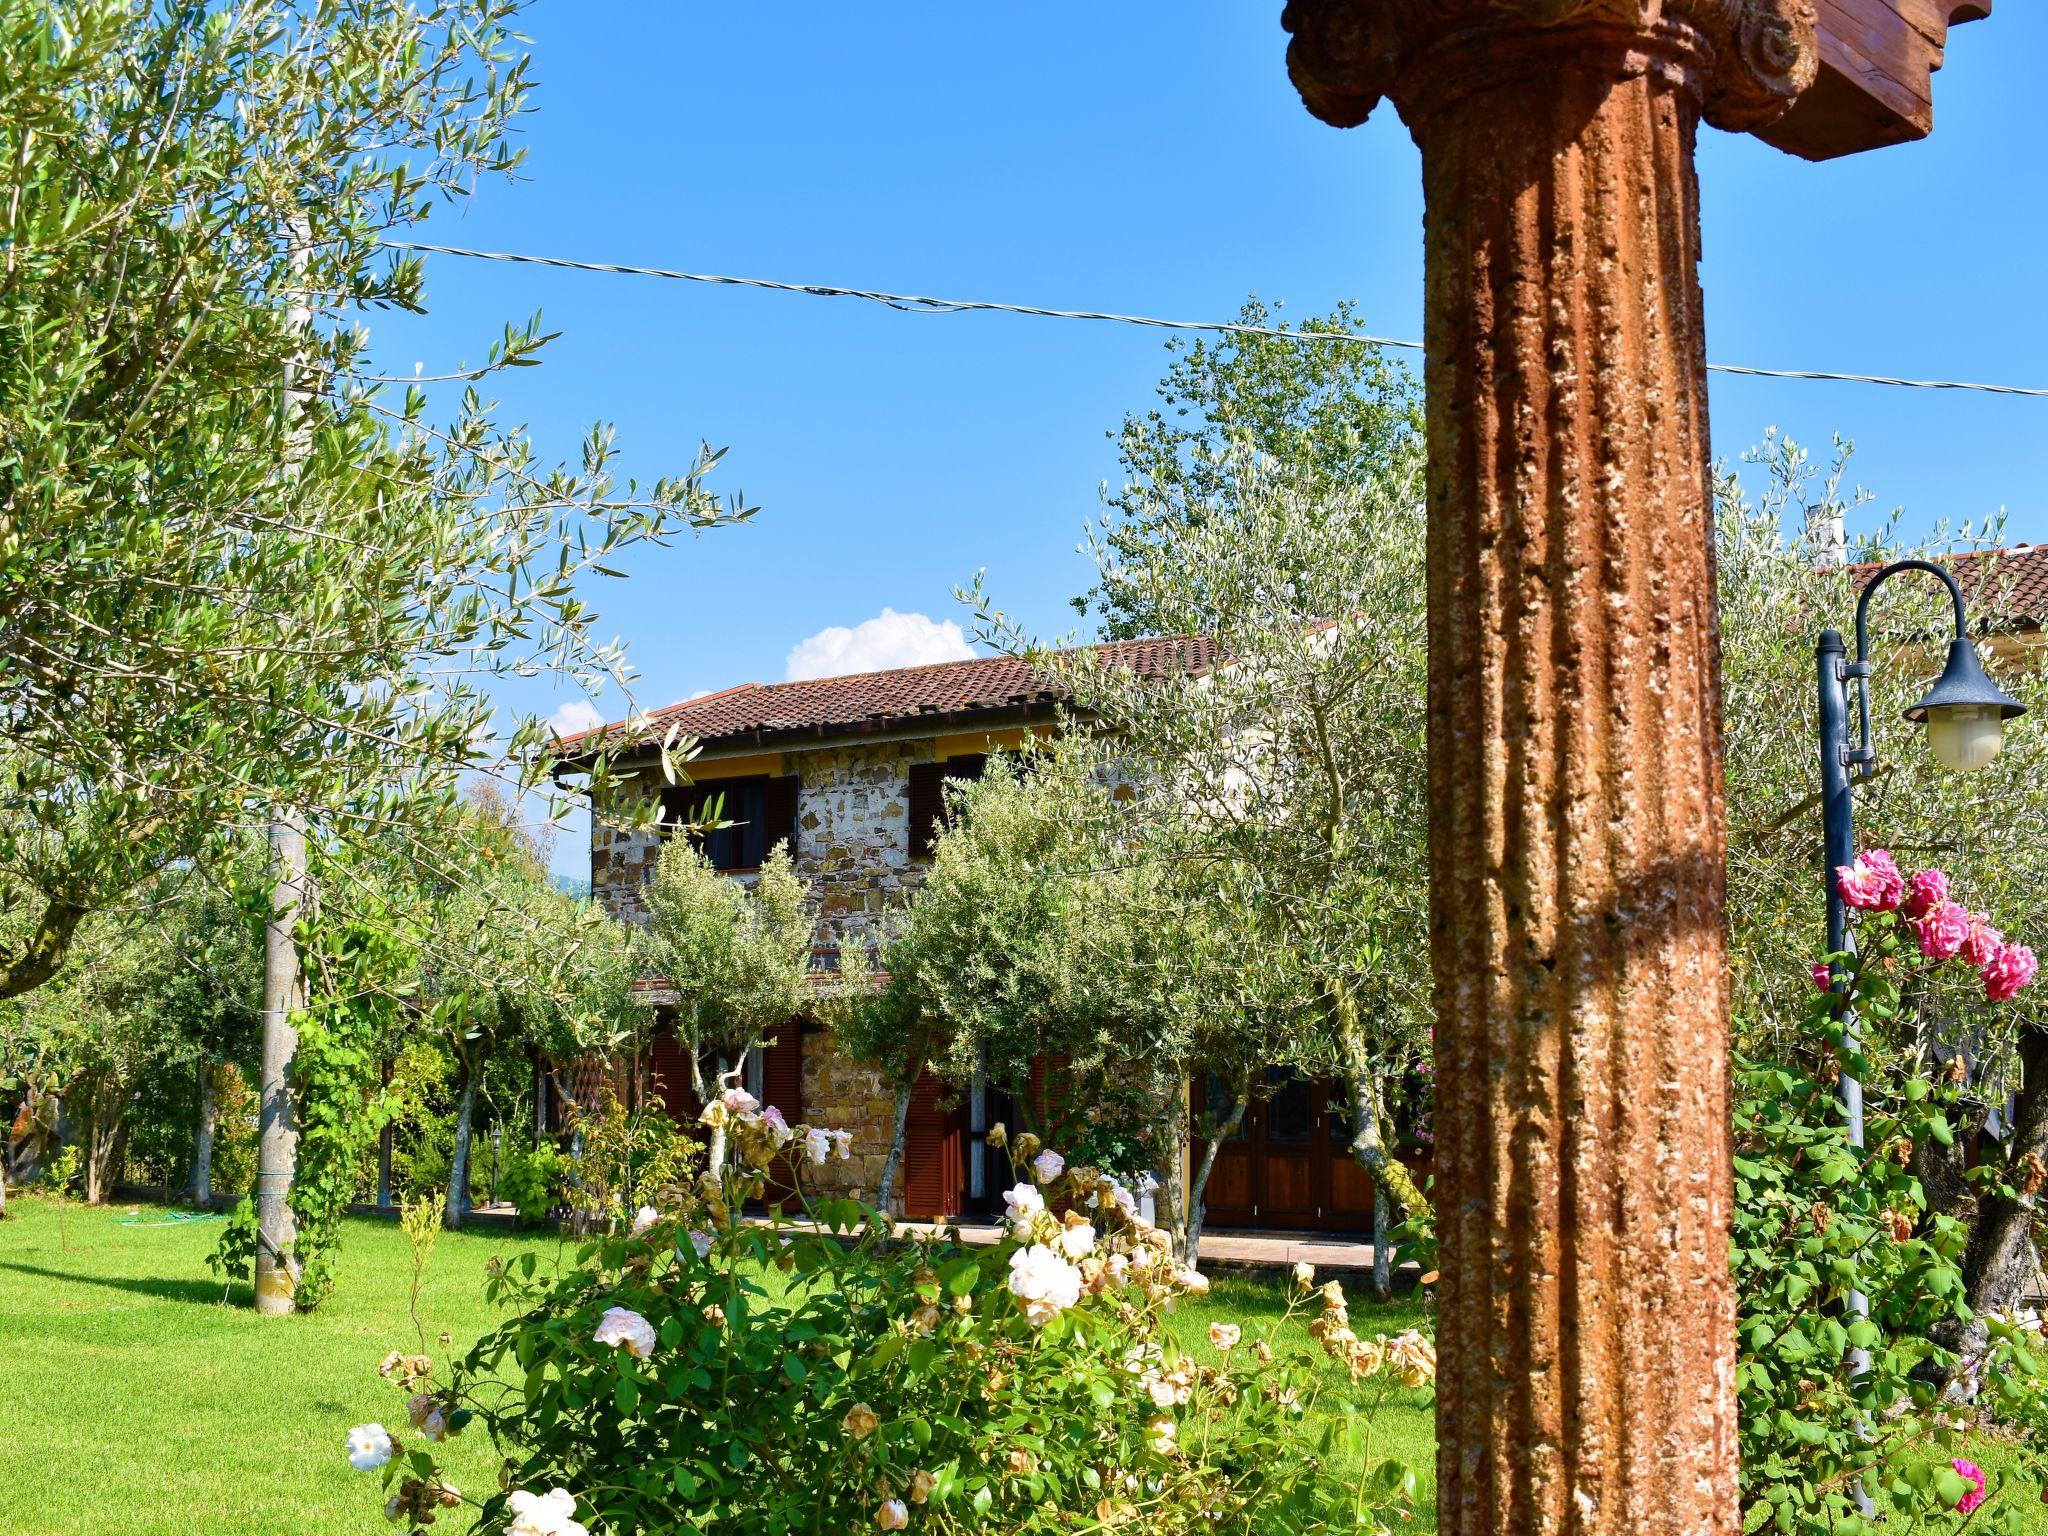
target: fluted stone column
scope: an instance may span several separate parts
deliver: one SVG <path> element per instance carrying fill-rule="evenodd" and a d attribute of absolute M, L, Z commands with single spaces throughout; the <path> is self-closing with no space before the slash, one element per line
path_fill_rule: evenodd
<path fill-rule="evenodd" d="M 1700 0 L 1685 9 L 1634 0 L 1293 0 L 1289 68 L 1311 110 L 1337 124 L 1360 122 L 1380 96 L 1391 98 L 1422 149 L 1426 194 L 1430 577 L 1429 754 L 1440 1240 L 1438 1521 L 1445 1536 L 1533 1532 L 1736 1532 L 1734 1411 L 1720 700 L 1694 150 L 1699 121 L 1751 128 L 1784 108 L 1813 73 L 1812 13 L 1794 0 Z"/>

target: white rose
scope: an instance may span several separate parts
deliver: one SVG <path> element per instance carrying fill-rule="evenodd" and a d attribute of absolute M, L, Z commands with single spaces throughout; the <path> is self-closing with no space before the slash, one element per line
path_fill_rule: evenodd
<path fill-rule="evenodd" d="M 732 1113 L 745 1116 L 755 1114 L 761 1108 L 758 1099 L 745 1089 L 738 1087 L 729 1087 L 720 1094 L 719 1101 Z"/>
<path fill-rule="evenodd" d="M 632 1235 L 638 1236 L 644 1233 L 660 1219 L 660 1213 L 650 1205 L 643 1205 L 637 1212 L 632 1223 L 631 1230 Z"/>
<path fill-rule="evenodd" d="M 834 1130 L 830 1132 L 837 1156 L 841 1161 L 850 1160 L 853 1137 L 851 1132 L 844 1130 Z"/>
<path fill-rule="evenodd" d="M 1190 1267 L 1181 1271 L 1178 1277 L 1181 1284 L 1190 1292 L 1197 1295 L 1207 1294 L 1210 1289 L 1210 1281 L 1194 1268 Z"/>
<path fill-rule="evenodd" d="M 593 1336 L 594 1342 L 607 1346 L 623 1346 L 633 1358 L 645 1360 L 652 1353 L 656 1340 L 655 1330 L 645 1317 L 627 1308 L 613 1307 L 604 1313 Z"/>
<path fill-rule="evenodd" d="M 393 1447 L 391 1437 L 381 1424 L 371 1423 L 350 1428 L 347 1437 L 347 1451 L 351 1466 L 358 1471 L 374 1471 L 386 1465 L 392 1459 Z"/>
<path fill-rule="evenodd" d="M 904 1502 L 899 1499 L 891 1498 L 884 1501 L 877 1510 L 874 1523 L 882 1530 L 895 1531 L 902 1530 L 908 1525 L 908 1510 Z"/>
<path fill-rule="evenodd" d="M 1035 1217 L 1044 1213 L 1046 1209 L 1044 1198 L 1037 1188 L 1028 1183 L 1020 1182 L 1003 1195 L 1006 1218 L 1014 1231 L 1021 1237 L 1028 1235 Z"/>
<path fill-rule="evenodd" d="M 574 1519 L 575 1499 L 567 1490 L 558 1487 L 543 1495 L 538 1495 L 522 1490 L 513 1491 L 507 1498 L 507 1508 L 513 1517 L 506 1527 L 506 1536 L 589 1536 L 586 1527 Z"/>
<path fill-rule="evenodd" d="M 1030 1165 L 1034 1174 L 1041 1183 L 1049 1183 L 1059 1178 L 1066 1166 L 1064 1157 L 1059 1153 L 1051 1149 L 1046 1149 L 1033 1159 Z"/>
<path fill-rule="evenodd" d="M 1293 1278 L 1296 1284 L 1305 1289 L 1313 1285 L 1314 1277 L 1314 1266 L 1306 1262 L 1296 1262 L 1293 1267 Z"/>
<path fill-rule="evenodd" d="M 828 1160 L 832 1147 L 832 1137 L 830 1132 L 823 1128 L 808 1128 L 804 1135 L 805 1153 L 809 1161 L 815 1165 L 822 1165 Z"/>
<path fill-rule="evenodd" d="M 1050 1247 L 1034 1245 L 1016 1251 L 1010 1258 L 1009 1290 L 1024 1304 L 1027 1320 L 1035 1327 L 1041 1327 L 1062 1311 L 1077 1304 L 1082 1291 L 1082 1278 L 1079 1270 Z"/>
<path fill-rule="evenodd" d="M 693 1230 L 688 1233 L 688 1241 L 697 1258 L 701 1260 L 707 1257 L 713 1245 L 713 1235 L 704 1231 Z"/>
<path fill-rule="evenodd" d="M 1055 1241 L 1055 1246 L 1068 1260 L 1079 1261 L 1094 1251 L 1096 1244 L 1096 1232 L 1091 1224 L 1081 1223 L 1063 1227 Z"/>

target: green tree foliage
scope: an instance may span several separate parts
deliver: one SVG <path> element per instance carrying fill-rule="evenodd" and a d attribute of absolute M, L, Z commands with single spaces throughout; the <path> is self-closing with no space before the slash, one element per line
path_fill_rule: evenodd
<path fill-rule="evenodd" d="M 948 784 L 950 823 L 936 843 L 931 869 L 881 959 L 888 985 L 840 1027 L 854 1053 L 879 1065 L 898 1091 L 898 1132 L 890 1164 L 900 1163 L 903 1114 L 918 1070 L 928 1063 L 959 1086 L 979 1076 L 1016 1099 L 1031 1129 L 1087 1163 L 1129 1176 L 1162 1165 L 1168 1173 L 1162 1222 L 1183 1254 L 1199 1239 L 1200 1219 L 1180 1188 L 1177 1149 L 1187 1113 L 1186 1081 L 1211 1072 L 1239 1082 L 1263 1066 L 1263 1048 L 1217 988 L 1236 978 L 1233 925 L 1213 907 L 1176 905 L 1160 870 L 1123 831 L 1124 802 L 1087 743 L 1070 736 L 1017 756 L 997 755 L 977 782 Z"/>
<path fill-rule="evenodd" d="M 749 1053 L 802 1011 L 811 1000 L 810 955 L 815 924 L 805 884 L 795 872 L 786 842 L 773 849 L 758 874 L 744 883 L 716 870 L 688 835 L 676 835 L 664 844 L 654 877 L 644 891 L 649 914 L 645 955 L 648 968 L 673 986 L 677 999 L 673 1014 L 679 1044 L 692 1072 L 692 1090 L 703 1105 L 736 1080 Z M 726 1141 L 722 1127 L 713 1127 L 709 1158 L 713 1171 L 721 1167 Z"/>
<path fill-rule="evenodd" d="M 93 916 L 78 930 L 72 961 L 53 984 L 0 1005 L 12 1022 L 0 1028 L 1 1071 L 52 1102 L 56 1128 L 79 1147 L 85 1199 L 99 1204 L 130 1164 L 174 1185 L 194 1169 L 212 1133 L 202 1114 L 216 1071 L 246 1056 L 253 1042 L 260 971 L 256 917 L 247 898 L 188 872 L 151 883 L 122 908 Z"/>
<path fill-rule="evenodd" d="M 421 1023 L 456 1058 L 458 1086 L 445 1218 L 451 1228 L 460 1225 L 469 1203 L 473 1137 L 478 1097 L 495 1054 L 562 1060 L 638 1037 L 644 1013 L 633 992 L 638 968 L 630 929 L 607 921 L 599 909 L 554 887 L 537 844 L 498 823 L 496 857 L 432 900 L 423 916 L 430 929 L 423 942 Z M 490 847 L 493 834 L 478 833 L 478 846 Z"/>
<path fill-rule="evenodd" d="M 1139 565 L 1134 549 L 1102 553 L 1102 581 L 1144 591 L 1147 613 L 1164 634 L 1208 633 L 1217 662 L 1198 675 L 1144 676 L 1132 668 L 1096 665 L 1091 652 L 1031 644 L 974 592 L 985 634 L 1056 672 L 1072 693 L 1078 726 L 1127 795 L 1115 804 L 1112 837 L 1161 872 L 1155 925 L 1173 911 L 1211 911 L 1228 923 L 1234 964 L 1222 973 L 1216 1016 L 1233 1019 L 1250 1038 L 1239 1054 L 1348 1083 L 1353 1154 L 1403 1207 L 1419 1209 L 1422 1193 L 1388 1146 L 1388 1086 L 1425 1045 L 1428 1016 L 1424 862 L 1422 528 L 1419 482 L 1319 489 L 1244 442 L 1221 447 L 1200 482 L 1214 508 L 1180 507 L 1145 520 L 1158 538 Z M 1178 501 L 1182 481 L 1164 479 L 1129 494 Z"/>
<path fill-rule="evenodd" d="M 1227 594 L 1207 595 L 1196 576 L 1173 573 L 1161 556 L 1192 532 L 1232 515 L 1237 489 L 1224 447 L 1247 443 L 1310 497 L 1345 490 L 1395 504 L 1418 496 L 1423 453 L 1422 394 L 1409 373 L 1372 344 L 1308 343 L 1267 336 L 1232 335 L 1221 341 L 1168 342 L 1171 363 L 1158 388 L 1159 405 L 1127 416 L 1116 434 L 1125 484 L 1108 496 L 1104 515 L 1091 540 L 1098 584 L 1074 606 L 1096 615 L 1106 636 L 1124 638 L 1210 630 L 1231 603 Z M 1326 316 L 1309 318 L 1297 330 L 1359 334 L 1363 330 L 1355 305 L 1346 302 Z M 1245 325 L 1287 329 L 1283 320 L 1255 298 L 1244 305 L 1238 318 Z"/>
<path fill-rule="evenodd" d="M 485 682 L 549 667 L 586 686 L 621 673 L 617 650 L 597 639 L 578 585 L 627 547 L 727 517 L 702 487 L 713 453 L 646 487 L 618 477 L 609 431 L 593 428 L 575 464 L 551 464 L 471 386 L 436 408 L 429 385 L 379 373 L 365 319 L 378 310 L 424 308 L 421 263 L 379 245 L 520 159 L 509 135 L 530 101 L 513 0 L 339 3 L 326 0 L 86 0 L 0 8 L 0 443 L 0 631 L 9 663 L 0 679 L 0 907 L 0 996 L 46 982 L 83 917 L 175 861 L 211 857 L 239 830 L 290 810 L 321 840 L 447 827 L 461 770 L 501 757 L 539 781 L 541 726 L 529 718 L 494 738 Z M 534 362 L 547 337 L 534 322 L 508 327 L 482 360 L 445 376 L 452 385 Z"/>

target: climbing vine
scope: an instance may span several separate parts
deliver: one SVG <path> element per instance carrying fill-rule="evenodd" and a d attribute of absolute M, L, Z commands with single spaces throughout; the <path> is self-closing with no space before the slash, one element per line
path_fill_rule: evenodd
<path fill-rule="evenodd" d="M 360 1185 L 363 1166 L 393 1108 L 377 1080 L 377 1043 L 395 1026 L 399 1010 L 418 973 L 418 958 L 387 912 L 365 912 L 360 897 L 349 916 L 337 917 L 309 901 L 296 932 L 309 1003 L 292 1016 L 298 1039 L 290 1074 L 299 1141 L 288 1198 L 294 1222 L 294 1306 L 310 1311 L 333 1291 L 342 1220 Z M 208 1264 L 229 1279 L 251 1274 L 259 1233 L 254 1202 L 246 1197 L 237 1205 Z"/>

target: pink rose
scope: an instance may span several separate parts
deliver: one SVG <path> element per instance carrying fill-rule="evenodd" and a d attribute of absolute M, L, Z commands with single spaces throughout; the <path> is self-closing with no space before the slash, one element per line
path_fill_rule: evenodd
<path fill-rule="evenodd" d="M 1904 879 L 1891 855 L 1886 850 L 1876 849 L 1857 857 L 1852 865 L 1837 867 L 1837 887 L 1847 905 L 1864 910 L 1891 911 L 1898 907 L 1905 893 Z"/>
<path fill-rule="evenodd" d="M 2003 946 L 1981 970 L 1988 1001 L 1996 1002 L 2008 1001 L 2034 981 L 2038 971 L 2038 963 L 2031 949 L 2023 945 Z"/>
<path fill-rule="evenodd" d="M 1827 962 L 1814 962 L 1811 973 L 1815 987 L 1822 992 L 1832 991 L 1833 981 L 1831 968 Z"/>
<path fill-rule="evenodd" d="M 1902 907 L 1903 915 L 1910 920 L 1920 919 L 1948 903 L 1950 898 L 1949 881 L 1946 873 L 1938 869 L 1929 869 L 1915 873 L 1908 883 L 1907 894 Z"/>
<path fill-rule="evenodd" d="M 1989 964 L 2004 946 L 2003 934 L 1990 925 L 1988 916 L 1980 913 L 1971 915 L 1969 933 L 1958 953 L 1966 963 L 1981 970 Z"/>
<path fill-rule="evenodd" d="M 1933 961 L 1948 961 L 1959 953 L 1969 938 L 1972 926 L 1971 914 L 1958 903 L 1943 899 L 1911 925 L 1916 934 L 1923 957 Z"/>
<path fill-rule="evenodd" d="M 1974 1463 L 1957 1457 L 1951 1464 L 1953 1470 L 1966 1481 L 1974 1485 L 1963 1495 L 1955 1509 L 1959 1515 L 1968 1515 L 1984 1502 L 1986 1495 L 1986 1479 L 1984 1474 Z"/>

